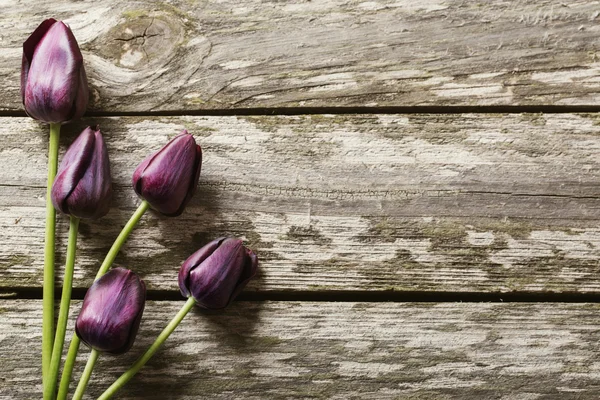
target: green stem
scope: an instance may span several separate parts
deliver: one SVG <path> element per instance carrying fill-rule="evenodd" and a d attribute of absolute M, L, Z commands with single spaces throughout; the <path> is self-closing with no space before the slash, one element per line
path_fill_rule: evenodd
<path fill-rule="evenodd" d="M 67 396 L 71 379 L 72 374 L 74 365 L 77 355 L 80 343 L 79 336 L 73 335 L 64 365 L 58 392 L 57 400 L 65 400 Z"/>
<path fill-rule="evenodd" d="M 111 266 L 124 243 L 143 215 L 149 208 L 149 203 L 144 200 L 138 207 L 118 236 L 106 256 L 97 274 L 95 279 L 97 279 L 106 273 Z M 73 335 L 63 370 L 57 400 L 65 400 L 67 396 L 74 365 L 79 348 L 80 340 L 76 335 Z"/>
<path fill-rule="evenodd" d="M 51 200 L 51 192 L 57 170 L 58 162 L 58 155 L 60 132 L 61 124 L 50 124 L 47 185 L 46 198 L 46 220 L 45 239 L 43 293 L 42 352 L 42 370 L 43 384 L 47 384 L 47 376 L 49 369 L 52 355 L 54 332 L 54 267 L 55 233 L 56 224 L 55 217 L 56 213 Z"/>
<path fill-rule="evenodd" d="M 92 349 L 84 370 L 77 387 L 74 395 L 72 400 L 81 400 L 86 389 L 89 381 L 94 367 L 99 356 L 99 351 Z"/>
<path fill-rule="evenodd" d="M 76 246 L 79 222 L 79 218 L 71 215 L 65 268 L 60 308 L 51 361 L 47 382 L 44 387 L 44 400 L 50 400 L 54 399 L 55 395 L 59 367 L 63 350 L 72 291 L 72 284 L 75 261 Z"/>
<path fill-rule="evenodd" d="M 144 199 L 122 230 L 113 244 L 106 256 L 97 274 L 95 279 L 97 279 L 106 273 L 111 266 L 120 250 L 130 234 L 146 211 L 149 209 L 149 203 Z"/>
<path fill-rule="evenodd" d="M 131 380 L 156 352 L 165 341 L 176 328 L 187 314 L 193 308 L 195 301 L 191 296 L 182 308 L 163 330 L 154 342 L 139 359 L 109 387 L 103 394 L 98 397 L 98 400 L 106 400 L 110 398 L 130 380 Z"/>

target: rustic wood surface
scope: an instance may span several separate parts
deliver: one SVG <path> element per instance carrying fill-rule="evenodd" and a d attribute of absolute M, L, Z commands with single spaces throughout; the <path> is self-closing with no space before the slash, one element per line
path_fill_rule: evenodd
<path fill-rule="evenodd" d="M 136 117 L 87 119 L 84 123 L 99 124 L 104 131 L 111 159 L 116 196 L 114 209 L 100 221 L 82 221 L 76 287 L 88 287 L 104 254 L 139 202 L 129 184 L 135 165 L 185 127 L 196 136 L 205 153 L 199 191 L 184 214 L 176 219 L 147 214 L 116 261 L 141 273 L 151 289 L 177 290 L 176 273 L 183 260 L 203 244 L 221 235 L 239 235 L 261 256 L 261 274 L 248 288 L 257 291 L 325 290 L 468 291 L 600 291 L 600 126 L 596 115 L 553 114 L 537 115 L 450 114 L 446 115 L 394 115 L 231 117 Z M 41 286 L 43 250 L 39 244 L 44 232 L 45 133 L 42 126 L 27 118 L 0 118 L 0 282 L 3 287 Z M 59 250 L 65 245 L 68 218 L 60 218 Z M 62 142 L 65 148 L 82 125 L 69 127 Z"/>
<path fill-rule="evenodd" d="M 259 275 L 245 290 L 247 301 L 237 301 L 223 313 L 192 312 L 160 353 L 118 397 L 128 399 L 554 399 L 597 399 L 600 392 L 599 364 L 600 288 L 600 114 L 573 111 L 600 111 L 600 4 L 590 0 L 545 1 L 389 0 L 359 1 L 322 0 L 264 1 L 146 0 L 125 2 L 0 0 L 0 299 L 0 399 L 40 398 L 41 297 L 47 138 L 47 127 L 23 116 L 19 88 L 22 42 L 44 18 L 53 17 L 67 21 L 81 45 L 91 86 L 90 117 L 64 127 L 61 142 L 62 153 L 86 124 L 100 124 L 109 147 L 115 191 L 114 207 L 103 220 L 81 222 L 74 297 L 80 299 L 112 242 L 139 202 L 129 183 L 136 164 L 186 127 L 204 148 L 204 161 L 198 192 L 183 215 L 175 219 L 146 214 L 117 259 L 118 264 L 135 269 L 146 280 L 150 298 L 136 346 L 123 358 L 103 357 L 92 379 L 88 399 L 98 395 L 151 341 L 180 306 L 175 274 L 185 257 L 216 236 L 236 235 L 260 255 Z M 57 265 L 63 264 L 68 219 L 58 216 Z M 508 303 L 481 303 L 481 299 L 513 301 Z M 81 301 L 74 300 L 72 318 Z"/>
<path fill-rule="evenodd" d="M 158 354 L 118 397 L 122 399 L 266 399 L 596 399 L 600 388 L 597 353 L 600 340 L 600 304 L 516 303 L 508 304 L 412 303 L 236 302 L 224 313 L 209 314 L 196 311 L 187 317 Z M 2 300 L 0 354 L 1 398 L 36 398 L 40 390 L 39 361 L 41 301 Z M 149 302 L 142 321 L 140 337 L 126 356 L 101 356 L 90 383 L 89 398 L 95 398 L 146 348 L 184 302 Z M 83 349 L 75 376 L 79 376 L 87 351 Z"/>
<path fill-rule="evenodd" d="M 203 1 L 193 0 L 156 1 L 47 1 L 41 2 L 5 0 L 0 3 L 0 81 L 3 92 L 0 110 L 21 110 L 18 84 L 22 42 L 44 17 L 53 16 L 64 20 L 71 25 L 83 50 L 93 94 L 92 109 L 100 112 L 218 109 L 257 107 L 302 107 L 456 105 L 596 105 L 600 99 L 599 12 L 597 1 L 530 1 L 406 0 L 349 1 L 332 0 L 275 2 L 248 0 Z"/>

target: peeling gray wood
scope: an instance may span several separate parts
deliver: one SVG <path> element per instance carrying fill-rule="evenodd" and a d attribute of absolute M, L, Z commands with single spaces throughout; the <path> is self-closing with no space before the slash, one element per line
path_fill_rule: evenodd
<path fill-rule="evenodd" d="M 600 388 L 598 372 L 600 304 L 523 303 L 501 304 L 465 303 L 422 303 L 236 302 L 223 313 L 203 313 L 198 310 L 188 315 L 159 352 L 117 398 L 122 399 L 162 399 L 166 398 L 249 399 L 431 399 L 596 399 Z M 41 300 L 2 300 L 0 304 L 0 352 L 2 356 L 0 398 L 39 398 L 41 387 L 39 368 Z M 182 302 L 149 302 L 142 321 L 139 336 L 132 350 L 124 356 L 101 356 L 90 382 L 87 398 L 96 398 L 151 342 L 181 306 Z M 82 349 L 74 376 L 78 379 L 88 350 Z"/>
<path fill-rule="evenodd" d="M 598 4 L 594 1 L 495 1 L 476 2 L 460 0 L 293 1 L 273 2 L 228 0 L 216 2 L 195 0 L 108 2 L 59 0 L 42 2 L 7 0 L 0 4 L 0 86 L 4 89 L 0 109 L 20 111 L 19 76 L 22 43 L 44 17 L 51 16 L 65 20 L 73 29 L 83 51 L 93 94 L 91 110 L 107 112 L 246 108 L 251 107 L 299 107 L 455 105 L 597 105 L 600 100 L 600 88 Z"/>
<path fill-rule="evenodd" d="M 75 280 L 75 287 L 88 287 L 110 245 L 139 202 L 129 184 L 135 165 L 185 127 L 195 135 L 205 152 L 199 190 L 184 214 L 175 219 L 146 214 L 116 261 L 141 273 L 151 289 L 177 290 L 176 273 L 183 260 L 203 244 L 221 235 L 241 236 L 262 260 L 258 278 L 246 289 L 252 291 L 332 290 L 594 292 L 600 291 L 600 118 L 595 114 L 516 115 L 430 115 L 246 117 L 156 117 L 100 118 L 84 122 L 103 127 L 111 159 L 116 197 L 110 214 L 97 222 L 82 221 Z M 47 129 L 26 118 L 4 118 L 0 120 L 0 279 L 2 287 L 41 287 Z M 62 265 L 66 242 L 67 218 L 59 216 L 58 265 Z M 63 149 L 83 127 L 83 123 L 65 128 L 62 141 Z"/>

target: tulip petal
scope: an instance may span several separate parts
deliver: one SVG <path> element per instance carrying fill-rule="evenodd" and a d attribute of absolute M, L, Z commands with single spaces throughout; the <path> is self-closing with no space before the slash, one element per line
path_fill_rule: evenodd
<path fill-rule="evenodd" d="M 216 239 L 204 246 L 189 257 L 184 263 L 180 269 L 178 276 L 178 281 L 181 293 L 185 297 L 191 296 L 191 292 L 189 290 L 189 275 L 192 269 L 197 267 L 217 249 L 226 238 L 223 237 Z"/>
<path fill-rule="evenodd" d="M 54 18 L 50 18 L 43 21 L 23 44 L 23 51 L 21 75 L 21 93 L 23 104 L 25 99 L 25 91 L 28 73 L 36 47 L 45 35 L 52 25 L 53 25 L 57 22 Z"/>
<path fill-rule="evenodd" d="M 86 74 L 82 75 L 83 65 L 83 58 L 73 34 L 69 28 L 61 21 L 55 21 L 40 39 L 38 33 L 26 47 L 24 58 L 29 60 L 24 82 L 22 82 L 23 94 L 23 100 L 27 113 L 36 119 L 55 123 L 68 121 L 73 118 L 81 107 L 78 102 L 87 104 L 87 99 L 76 99 L 79 93 L 87 92 L 87 88 L 80 92 L 81 83 Z M 30 52 L 34 42 L 37 42 L 31 56 Z M 45 29 L 49 23 L 45 21 L 45 25 L 41 29 Z"/>
<path fill-rule="evenodd" d="M 198 184 L 199 178 L 201 172 L 202 158 L 202 151 L 200 146 L 196 144 L 196 155 L 194 168 L 195 174 L 190 182 L 190 186 L 183 202 L 180 207 L 180 210 L 177 212 L 180 214 L 182 213 L 185 207 L 191 199 L 195 193 Z"/>
<path fill-rule="evenodd" d="M 76 332 L 83 342 L 94 349 L 119 354 L 125 352 L 131 347 L 137 333 L 144 307 L 145 299 L 145 284 L 132 272 L 122 268 L 115 268 L 94 282 L 86 294 L 81 310 L 76 322 Z"/>
<path fill-rule="evenodd" d="M 77 184 L 84 175 L 92 156 L 96 138 L 94 131 L 88 126 L 76 139 L 71 145 L 65 154 L 61 163 L 58 169 L 51 193 L 54 207 L 58 209 L 65 214 L 69 214 L 69 210 L 67 200 Z"/>
<path fill-rule="evenodd" d="M 226 239 L 201 265 L 190 271 L 190 288 L 193 296 L 197 303 L 206 308 L 215 309 L 220 309 L 225 307 L 229 304 L 231 296 L 235 289 L 243 268 L 245 255 L 245 251 L 243 246 L 241 240 L 231 239 Z"/>
<path fill-rule="evenodd" d="M 132 181 L 134 189 L 138 195 L 150 203 L 154 209 L 167 216 L 180 216 L 191 196 L 190 189 L 194 189 L 200 172 L 201 152 L 193 137 L 185 131 L 173 139 L 159 151 L 144 160 L 135 170 Z M 200 151 L 200 159 L 197 157 Z M 196 178 L 196 183 L 192 180 Z"/>
<path fill-rule="evenodd" d="M 179 284 L 181 293 L 186 297 L 193 297 L 198 305 L 207 309 L 221 309 L 227 306 L 241 291 L 251 278 L 255 276 L 258 266 L 258 258 L 252 251 L 244 247 L 241 240 L 232 238 L 219 238 L 209 243 L 189 257 L 182 266 L 179 272 Z"/>
<path fill-rule="evenodd" d="M 108 154 L 105 143 L 100 130 L 87 127 L 72 144 L 67 151 L 59 167 L 55 181 L 52 187 L 51 195 L 54 206 L 63 213 L 73 215 L 80 218 L 95 219 L 102 217 L 108 212 L 112 195 L 112 187 Z"/>
<path fill-rule="evenodd" d="M 105 215 L 109 209 L 112 196 L 112 188 L 110 174 L 110 166 L 107 148 L 99 130 L 93 133 L 95 137 L 94 148 L 83 175 L 82 175 L 66 200 L 69 212 L 81 218 L 88 218 L 95 219 Z"/>
<path fill-rule="evenodd" d="M 88 104 L 89 98 L 89 89 L 88 85 L 87 76 L 84 65 L 82 63 L 79 73 L 79 83 L 77 93 L 73 105 L 72 114 L 68 120 L 69 121 L 77 119 L 82 117 L 86 110 Z"/>
<path fill-rule="evenodd" d="M 128 289 L 127 292 L 135 292 L 135 296 L 130 303 L 136 305 L 141 301 L 142 306 L 137 308 L 137 314 L 130 323 L 129 332 L 127 336 L 128 339 L 122 347 L 112 351 L 113 354 L 121 354 L 130 350 L 134 343 L 137 335 L 143 314 L 145 303 L 145 299 L 146 287 L 144 281 L 139 280 L 139 287 L 132 282 L 130 285 L 131 289 Z M 135 313 L 136 309 L 131 309 L 130 312 Z M 133 308 L 130 304 L 129 308 Z M 127 323 L 127 321 L 123 321 L 123 323 Z"/>
<path fill-rule="evenodd" d="M 245 249 L 246 253 L 245 262 L 242 272 L 235 289 L 231 295 L 229 303 L 237 297 L 251 279 L 256 275 L 258 267 L 258 258 L 255 253 L 248 249 Z"/>

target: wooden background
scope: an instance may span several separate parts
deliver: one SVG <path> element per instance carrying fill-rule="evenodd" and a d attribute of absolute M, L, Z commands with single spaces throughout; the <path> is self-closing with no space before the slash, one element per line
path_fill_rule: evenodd
<path fill-rule="evenodd" d="M 40 398 L 41 298 L 47 127 L 24 116 L 18 91 L 22 43 L 43 19 L 52 16 L 69 23 L 82 48 L 93 97 L 86 117 L 63 128 L 61 152 L 86 125 L 100 124 L 109 148 L 116 196 L 110 213 L 98 222 L 81 221 L 72 317 L 107 250 L 139 202 L 129 183 L 137 163 L 186 127 L 203 147 L 204 160 L 199 189 L 183 216 L 170 219 L 148 212 L 116 261 L 139 272 L 147 283 L 149 302 L 135 347 L 125 357 L 102 357 L 90 382 L 89 399 L 99 394 L 145 349 L 182 303 L 175 276 L 183 260 L 203 244 L 223 234 L 241 237 L 261 258 L 259 275 L 230 308 L 218 314 L 197 310 L 187 317 L 157 357 L 120 394 L 120 398 L 143 399 L 597 399 L 600 391 L 600 107 L 600 4 L 596 1 L 460 1 L 456 0 L 350 1 L 124 1 L 0 1 L 0 395 L 0 399 Z M 58 216 L 57 265 L 63 264 L 68 220 Z"/>

